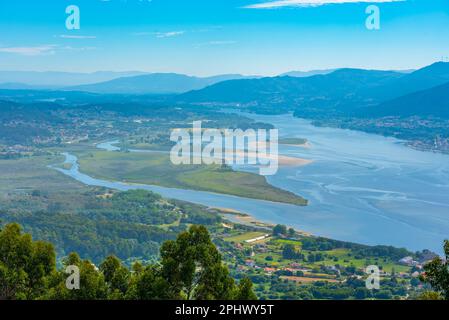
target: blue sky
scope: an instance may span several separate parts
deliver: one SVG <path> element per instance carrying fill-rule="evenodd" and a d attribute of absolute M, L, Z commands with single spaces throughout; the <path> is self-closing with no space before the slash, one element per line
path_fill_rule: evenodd
<path fill-rule="evenodd" d="M 136 70 L 151 72 L 176 72 L 202 76 L 226 73 L 273 75 L 292 70 L 305 70 L 347 67 L 382 69 L 405 69 L 421 67 L 449 55 L 449 0 L 408 0 L 404 1 L 384 0 L 372 1 L 380 8 L 381 29 L 375 31 L 365 28 L 366 7 L 371 4 L 361 0 L 288 0 L 281 1 L 257 0 L 92 0 L 1 0 L 0 5 L 0 70 L 50 70 L 80 72 L 107 70 L 121 71 Z M 67 30 L 65 26 L 66 15 L 65 8 L 69 5 L 78 5 L 81 12 L 81 30 Z"/>

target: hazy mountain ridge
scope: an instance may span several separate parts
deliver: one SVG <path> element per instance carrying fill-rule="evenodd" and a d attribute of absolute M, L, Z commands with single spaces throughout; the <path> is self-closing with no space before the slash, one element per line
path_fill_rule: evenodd
<path fill-rule="evenodd" d="M 390 100 L 381 104 L 366 115 L 373 114 L 377 116 L 399 116 L 403 117 L 414 116 L 432 116 L 436 117 L 449 118 L 449 81 L 448 83 L 429 89 L 416 92 Z"/>
<path fill-rule="evenodd" d="M 380 100 L 385 101 L 409 94 L 415 92 L 424 90 L 441 85 L 449 81 L 449 63 L 443 62 L 438 62 L 412 72 L 404 74 L 401 78 L 385 86 L 381 86 L 373 90 L 372 89 L 372 94 L 378 97 Z"/>
<path fill-rule="evenodd" d="M 339 69 L 329 74 L 306 77 L 302 78 L 285 76 L 281 77 L 224 81 L 201 90 L 192 91 L 179 96 L 179 101 L 195 103 L 231 103 L 239 105 L 245 105 L 257 112 L 259 108 L 263 108 L 265 112 L 285 112 L 286 110 L 309 109 L 319 112 L 319 110 L 333 110 L 347 113 L 362 108 L 374 108 L 387 101 L 419 91 L 426 90 L 449 82 L 449 63 L 438 62 L 410 73 L 386 71 L 355 69 Z"/>
<path fill-rule="evenodd" d="M 321 70 L 317 70 L 303 71 L 295 70 L 283 73 L 278 76 L 282 76 L 299 77 L 308 77 L 316 75 L 322 75 L 331 73 L 339 69 L 323 69 Z"/>
<path fill-rule="evenodd" d="M 233 80 L 223 82 L 213 85 L 201 90 L 193 91 L 184 94 L 179 97 L 180 101 L 193 102 L 217 102 L 262 105 L 273 104 L 273 105 L 288 104 L 293 108 L 315 100 L 349 100 L 347 99 L 360 100 L 365 99 L 370 96 L 365 91 L 370 88 L 380 85 L 387 85 L 393 81 L 403 76 L 401 73 L 390 71 L 377 71 L 357 69 L 340 69 L 329 74 L 312 76 L 303 78 L 286 76 L 280 77 L 255 79 Z"/>
<path fill-rule="evenodd" d="M 130 76 L 135 76 L 145 74 L 145 72 L 135 71 L 125 71 L 121 72 L 107 71 L 100 71 L 89 73 L 66 72 L 52 71 L 46 71 L 42 72 L 38 71 L 0 71 L 0 83 L 3 84 L 12 83 L 50 89 L 55 88 L 61 88 L 67 86 L 73 86 L 105 81 L 111 80 L 119 77 Z"/>
<path fill-rule="evenodd" d="M 213 76 L 205 78 L 173 73 L 154 73 L 130 77 L 122 77 L 104 82 L 66 88 L 64 90 L 72 90 L 85 91 L 97 93 L 141 94 L 164 94 L 181 93 L 201 89 L 213 84 L 228 80 L 249 78 L 253 78 L 256 76 L 245 76 L 237 74 L 229 74 Z"/>

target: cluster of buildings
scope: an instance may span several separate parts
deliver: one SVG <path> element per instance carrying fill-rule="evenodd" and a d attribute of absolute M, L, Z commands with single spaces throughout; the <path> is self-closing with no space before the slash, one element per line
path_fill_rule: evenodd
<path fill-rule="evenodd" d="M 413 259 L 414 258 L 410 256 L 406 256 L 398 261 L 400 264 L 408 266 L 421 267 L 422 267 L 419 262 Z"/>

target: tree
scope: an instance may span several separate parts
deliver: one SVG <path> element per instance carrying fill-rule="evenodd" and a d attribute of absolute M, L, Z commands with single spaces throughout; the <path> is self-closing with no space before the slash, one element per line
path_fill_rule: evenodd
<path fill-rule="evenodd" d="M 253 284 L 249 278 L 245 277 L 246 278 L 241 279 L 238 286 L 237 293 L 235 297 L 235 299 L 240 300 L 257 300 L 257 298 L 252 288 Z"/>
<path fill-rule="evenodd" d="M 45 289 L 46 280 L 56 269 L 56 262 L 54 249 L 52 245 L 48 243 L 39 241 L 33 241 L 29 234 L 22 234 L 21 227 L 17 224 L 8 224 L 0 232 L 0 299 L 33 299 L 39 296 Z"/>
<path fill-rule="evenodd" d="M 54 276 L 50 282 L 50 287 L 47 293 L 42 297 L 43 299 L 60 300 L 97 300 L 106 299 L 108 296 L 108 290 L 104 276 L 89 260 L 81 260 L 77 253 L 71 253 L 63 262 L 64 268 L 54 275 Z M 67 288 L 66 281 L 69 275 L 65 271 L 68 266 L 75 266 L 79 268 L 80 284 L 80 288 L 72 290 Z"/>
<path fill-rule="evenodd" d="M 431 291 L 427 291 L 423 293 L 417 298 L 420 300 L 440 300 L 442 299 L 441 295 L 437 292 Z"/>
<path fill-rule="evenodd" d="M 412 278 L 410 281 L 411 286 L 416 287 L 420 284 L 420 282 L 418 278 Z"/>
<path fill-rule="evenodd" d="M 294 229 L 293 228 L 289 228 L 288 231 L 288 236 L 291 238 L 295 237 L 296 233 Z"/>
<path fill-rule="evenodd" d="M 171 299 L 180 299 L 180 298 L 205 300 L 216 299 L 231 299 L 235 284 L 233 278 L 229 276 L 228 269 L 222 263 L 221 256 L 213 243 L 207 230 L 204 226 L 191 226 L 189 230 L 180 234 L 175 241 L 167 241 L 162 245 L 161 252 L 162 277 L 168 282 L 169 290 L 168 297 Z"/>
<path fill-rule="evenodd" d="M 294 245 L 292 244 L 287 244 L 283 246 L 282 257 L 285 259 L 302 259 L 303 257 L 303 255 L 297 251 L 296 250 Z"/>
<path fill-rule="evenodd" d="M 117 257 L 113 256 L 108 256 L 100 266 L 100 269 L 109 288 L 114 294 L 114 299 L 117 299 L 122 296 L 125 295 L 128 288 L 130 273 L 128 269 L 122 265 L 121 261 Z"/>
<path fill-rule="evenodd" d="M 425 264 L 424 269 L 424 274 L 420 276 L 420 280 L 424 282 L 429 283 L 436 292 L 441 294 L 446 300 L 449 300 L 449 240 L 445 240 L 444 245 L 445 258 L 444 260 L 439 257 L 434 258 L 431 262 Z"/>
<path fill-rule="evenodd" d="M 162 277 L 161 270 L 160 266 L 150 265 L 134 274 L 134 277 L 131 278 L 131 282 L 128 290 L 126 296 L 127 299 L 136 300 L 151 300 L 170 299 L 170 290 L 168 282 Z"/>
<path fill-rule="evenodd" d="M 249 279 L 243 280 L 236 286 L 233 279 L 229 274 L 228 268 L 222 264 L 222 258 L 212 241 L 206 228 L 202 226 L 191 226 L 188 231 L 180 233 L 176 240 L 165 242 L 161 248 L 161 260 L 160 265 L 151 265 L 144 268 L 138 263 L 133 266 L 134 274 L 126 298 L 143 300 L 166 299 L 189 299 L 206 300 L 219 299 L 223 300 L 237 298 L 246 299 L 255 299 L 256 297 L 252 291 L 252 284 Z"/>
<path fill-rule="evenodd" d="M 273 234 L 274 236 L 285 235 L 287 234 L 287 227 L 285 225 L 281 225 L 280 224 L 276 225 L 273 229 Z"/>
<path fill-rule="evenodd" d="M 364 300 L 368 295 L 368 291 L 367 289 L 362 287 L 359 287 L 355 289 L 355 298 L 359 300 Z"/>

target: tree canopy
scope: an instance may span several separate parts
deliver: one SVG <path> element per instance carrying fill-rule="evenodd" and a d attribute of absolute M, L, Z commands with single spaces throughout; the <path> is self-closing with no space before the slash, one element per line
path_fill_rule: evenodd
<path fill-rule="evenodd" d="M 56 269 L 56 256 L 52 244 L 33 240 L 30 235 L 22 233 L 20 225 L 8 224 L 0 232 L 0 299 L 42 299 L 65 300 L 127 299 L 138 300 L 169 299 L 225 300 L 236 299 L 256 299 L 250 279 L 244 278 L 237 285 L 229 274 L 228 268 L 223 264 L 221 255 L 211 240 L 208 230 L 203 226 L 193 225 L 186 231 L 179 234 L 176 240 L 165 241 L 161 248 L 161 259 L 159 263 L 144 266 L 137 262 L 129 270 L 116 256 L 109 256 L 98 267 L 88 260 L 82 260 L 77 253 L 72 253 L 63 259 L 63 269 Z M 65 272 L 68 266 L 75 266 L 79 272 L 79 289 L 68 289 L 66 283 L 69 274 Z"/>
<path fill-rule="evenodd" d="M 430 262 L 425 265 L 424 268 L 425 273 L 421 276 L 421 280 L 427 283 L 429 283 L 436 292 L 436 293 L 441 294 L 447 301 L 449 298 L 449 240 L 445 240 L 444 246 L 445 260 L 438 257 L 434 259 Z M 435 293 L 427 293 L 424 298 L 428 299 L 431 297 L 435 298 L 436 297 Z"/>
<path fill-rule="evenodd" d="M 0 232 L 0 299 L 32 299 L 38 297 L 44 292 L 46 285 L 46 280 L 49 275 L 55 272 L 56 261 L 54 249 L 51 244 L 39 241 L 33 241 L 29 234 L 22 234 L 21 227 L 17 224 L 8 224 Z"/>

